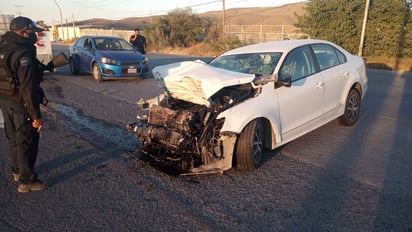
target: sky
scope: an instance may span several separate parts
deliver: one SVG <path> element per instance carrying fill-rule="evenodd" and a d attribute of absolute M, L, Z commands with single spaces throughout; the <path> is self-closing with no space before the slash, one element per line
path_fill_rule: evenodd
<path fill-rule="evenodd" d="M 33 0 L 0 0 L 1 6 L 0 15 L 13 15 L 16 17 L 20 15 L 31 18 L 34 21 L 43 20 L 47 25 L 60 24 L 60 20 L 71 22 L 72 20 L 79 21 L 94 18 L 101 18 L 115 20 L 131 17 L 144 17 L 154 15 L 164 15 L 173 9 L 190 7 L 194 13 L 203 13 L 209 11 L 221 11 L 223 8 L 223 0 Z M 248 7 L 275 7 L 292 3 L 302 2 L 305 0 L 225 0 L 225 9 Z"/>

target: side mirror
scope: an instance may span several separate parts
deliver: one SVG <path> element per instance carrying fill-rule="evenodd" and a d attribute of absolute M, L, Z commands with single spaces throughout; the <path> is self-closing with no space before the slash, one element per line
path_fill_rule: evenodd
<path fill-rule="evenodd" d="M 291 76 L 292 75 L 288 74 L 282 77 L 282 78 L 277 80 L 275 83 L 275 89 L 280 87 L 283 86 L 287 87 L 291 87 Z"/>
<path fill-rule="evenodd" d="M 255 85 L 261 85 L 271 82 L 276 82 L 278 77 L 277 77 L 276 73 L 275 75 L 256 75 L 255 79 L 253 81 Z"/>

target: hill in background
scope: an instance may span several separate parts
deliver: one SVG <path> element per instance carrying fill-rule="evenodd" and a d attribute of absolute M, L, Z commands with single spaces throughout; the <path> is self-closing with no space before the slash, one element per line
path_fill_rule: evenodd
<path fill-rule="evenodd" d="M 225 23 L 235 25 L 293 25 L 296 21 L 296 15 L 303 15 L 305 2 L 290 4 L 277 7 L 273 7 L 263 8 L 259 7 L 251 8 L 233 8 L 225 10 Z M 141 27 L 148 23 L 153 23 L 162 16 L 135 17 L 131 17 L 118 20 L 96 19 L 91 19 L 75 22 L 76 26 L 90 26 L 109 29 L 114 28 L 112 29 L 132 30 L 137 27 Z M 204 13 L 198 15 L 203 18 L 208 18 L 220 23 L 222 20 L 222 11 L 213 11 Z"/>

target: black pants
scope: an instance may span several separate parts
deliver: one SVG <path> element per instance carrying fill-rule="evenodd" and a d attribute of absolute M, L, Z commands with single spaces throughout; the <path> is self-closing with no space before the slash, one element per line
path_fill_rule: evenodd
<path fill-rule="evenodd" d="M 36 179 L 37 175 L 34 171 L 34 167 L 38 152 L 39 142 L 39 134 L 36 129 L 32 125 L 32 120 L 28 119 L 26 111 L 23 102 L 0 99 L 0 105 L 4 120 L 4 124 L 6 136 L 8 138 L 9 152 L 13 172 L 19 173 L 21 183 L 29 183 Z"/>

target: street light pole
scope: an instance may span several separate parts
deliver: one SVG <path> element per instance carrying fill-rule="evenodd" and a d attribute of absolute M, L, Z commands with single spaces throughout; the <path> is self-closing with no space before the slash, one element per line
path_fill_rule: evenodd
<path fill-rule="evenodd" d="M 61 28 L 62 34 L 62 38 L 63 42 L 65 40 L 64 33 L 63 25 L 62 12 L 60 7 L 57 3 L 56 0 L 53 0 L 56 5 L 59 9 L 60 14 Z"/>
<path fill-rule="evenodd" d="M 366 24 L 368 16 L 368 12 L 370 3 L 370 0 L 366 0 L 366 4 L 364 17 L 362 29 L 361 38 L 358 53 L 359 56 L 362 56 L 363 54 L 364 38 L 365 36 Z"/>

